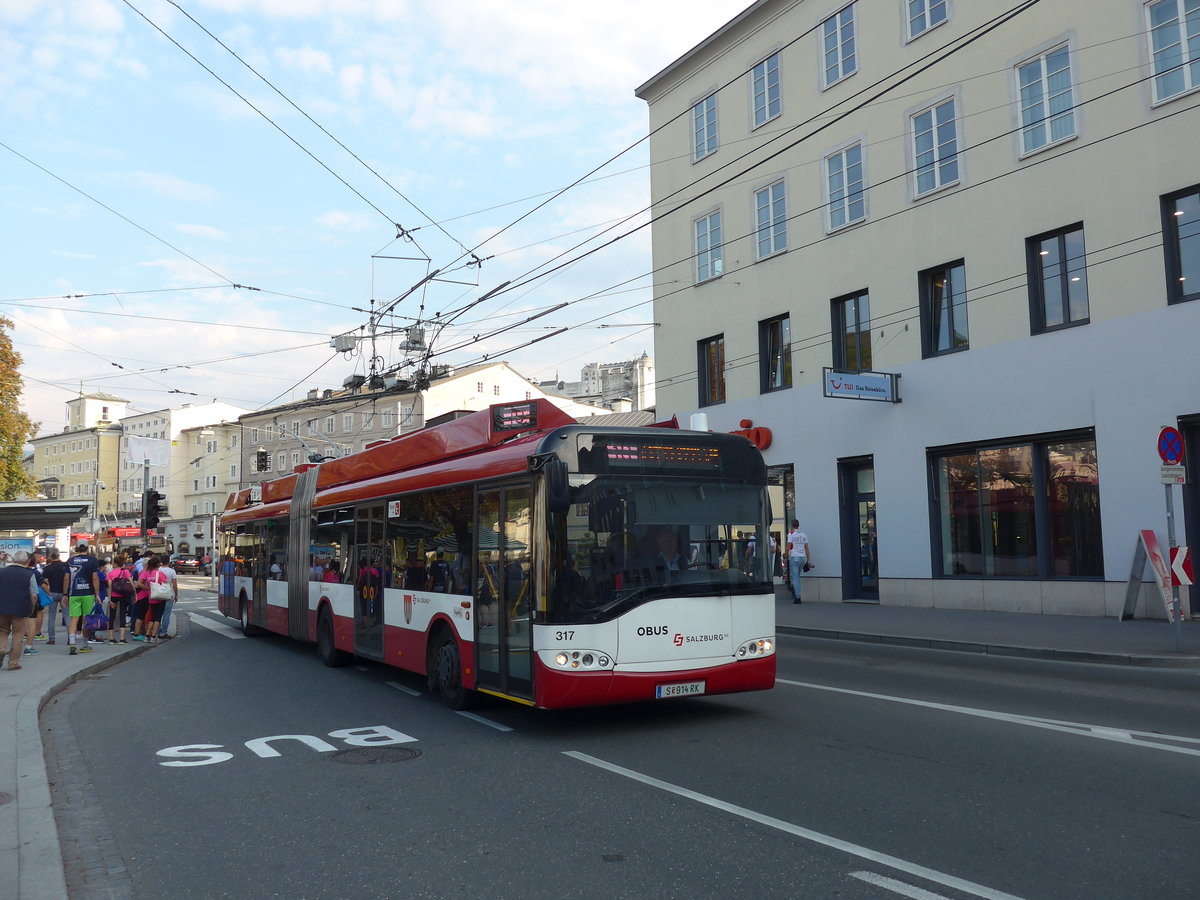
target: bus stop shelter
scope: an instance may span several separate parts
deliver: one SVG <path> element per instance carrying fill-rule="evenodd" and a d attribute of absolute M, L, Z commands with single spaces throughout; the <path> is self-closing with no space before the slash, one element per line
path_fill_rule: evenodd
<path fill-rule="evenodd" d="M 0 532 L 9 531 L 49 531 L 69 526 L 85 516 L 89 508 L 88 502 L 40 500 L 0 501 Z"/>

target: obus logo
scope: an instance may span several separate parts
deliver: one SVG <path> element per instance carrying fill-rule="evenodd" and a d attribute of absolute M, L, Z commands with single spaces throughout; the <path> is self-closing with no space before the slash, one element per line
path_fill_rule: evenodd
<path fill-rule="evenodd" d="M 636 632 L 638 636 L 649 636 L 666 635 L 669 631 L 669 626 L 642 626 L 637 628 Z"/>

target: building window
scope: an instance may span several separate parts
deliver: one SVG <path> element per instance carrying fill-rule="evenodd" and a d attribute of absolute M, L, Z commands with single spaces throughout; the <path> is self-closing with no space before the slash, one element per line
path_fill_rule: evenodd
<path fill-rule="evenodd" d="M 919 273 L 920 309 L 922 332 L 923 357 L 927 358 L 968 349 L 967 301 L 965 287 L 965 267 L 962 260 Z"/>
<path fill-rule="evenodd" d="M 1069 53 L 1069 46 L 1063 45 L 1016 67 L 1021 120 L 1021 147 L 1024 155 L 1072 137 L 1076 134 Z"/>
<path fill-rule="evenodd" d="M 205 489 L 215 489 L 217 486 L 217 478 L 214 474 L 213 476 L 205 476 Z"/>
<path fill-rule="evenodd" d="M 725 355 L 723 334 L 698 342 L 698 384 L 699 388 L 698 401 L 701 407 L 725 402 L 725 380 L 724 373 Z"/>
<path fill-rule="evenodd" d="M 792 387 L 790 332 L 790 316 L 783 315 L 759 322 L 759 331 L 761 374 L 761 384 L 760 388 L 762 393 Z"/>
<path fill-rule="evenodd" d="M 1087 323 L 1089 318 L 1083 225 L 1078 224 L 1062 230 L 1027 239 L 1028 279 L 1031 308 L 1031 331 L 1036 333 Z"/>
<path fill-rule="evenodd" d="M 286 471 L 287 467 L 287 461 L 288 455 L 286 451 L 279 451 L 276 456 L 276 469 L 281 472 Z"/>
<path fill-rule="evenodd" d="M 954 97 L 950 98 L 911 116 L 916 186 L 915 195 L 920 196 L 955 183 L 960 179 L 957 155 L 958 138 Z"/>
<path fill-rule="evenodd" d="M 718 146 L 717 127 L 717 95 L 714 93 L 698 103 L 693 108 L 694 154 L 694 161 L 698 161 L 708 155 L 716 151 Z"/>
<path fill-rule="evenodd" d="M 855 42 L 855 3 L 850 4 L 822 22 L 822 44 L 824 75 L 824 86 L 828 87 L 840 80 L 854 73 L 857 69 Z"/>
<path fill-rule="evenodd" d="M 232 480 L 237 479 L 238 475 L 238 468 L 237 464 L 231 464 L 229 467 L 229 473 L 228 477 Z"/>
<path fill-rule="evenodd" d="M 937 576 L 975 576 L 1009 578 L 1100 578 L 1104 576 L 1096 446 L 1093 433 L 1053 437 L 1043 441 L 974 447 L 930 454 L 935 485 L 938 555 Z"/>
<path fill-rule="evenodd" d="M 500 387 L 497 383 L 497 385 L 493 385 L 493 396 L 500 396 Z"/>
<path fill-rule="evenodd" d="M 393 410 L 383 410 L 381 413 L 381 427 L 385 429 L 391 429 L 394 425 L 395 414 Z M 482 384 L 480 387 L 480 392 L 482 392 Z"/>
<path fill-rule="evenodd" d="M 198 479 L 194 479 L 192 483 L 192 488 L 193 492 L 198 492 L 199 490 L 200 481 Z"/>
<path fill-rule="evenodd" d="M 1159 102 L 1179 95 L 1200 86 L 1200 5 L 1194 0 L 1158 0 L 1146 4 L 1149 29 L 1149 44 L 1155 76 L 1152 80 L 1154 101 Z"/>
<path fill-rule="evenodd" d="M 301 455 L 300 451 L 292 451 L 291 457 L 293 467 L 301 465 Z"/>
<path fill-rule="evenodd" d="M 787 249 L 787 227 L 785 182 L 781 180 L 767 187 L 755 192 L 757 246 L 757 258 L 762 259 Z"/>
<path fill-rule="evenodd" d="M 755 128 L 780 115 L 779 56 L 776 52 L 752 68 L 752 95 L 753 123 Z"/>
<path fill-rule="evenodd" d="M 850 371 L 863 371 L 872 369 L 870 309 L 868 292 L 859 293 L 832 300 L 833 326 L 833 368 Z"/>
<path fill-rule="evenodd" d="M 251 429 L 250 442 L 253 444 L 259 444 L 259 430 L 256 428 Z"/>
<path fill-rule="evenodd" d="M 335 431 L 335 416 L 330 416 L 325 418 L 324 428 L 326 434 L 333 434 Z"/>
<path fill-rule="evenodd" d="M 483 382 L 477 382 L 477 393 L 482 394 L 484 390 L 484 386 Z"/>
<path fill-rule="evenodd" d="M 906 0 L 907 10 L 908 38 L 913 39 L 947 20 L 947 0 Z"/>
<path fill-rule="evenodd" d="M 363 430 L 367 430 L 374 427 L 374 418 L 375 414 L 373 410 L 367 410 L 363 412 Z"/>
<path fill-rule="evenodd" d="M 300 420 L 293 420 L 291 423 L 291 432 L 293 437 L 298 437 L 300 433 Z"/>
<path fill-rule="evenodd" d="M 696 265 L 696 281 L 701 282 L 718 277 L 723 273 L 723 252 L 721 230 L 721 212 L 717 210 L 695 221 Z"/>
<path fill-rule="evenodd" d="M 1164 249 L 1166 264 L 1168 302 L 1173 303 L 1200 299 L 1200 185 L 1164 197 L 1162 203 Z"/>
<path fill-rule="evenodd" d="M 352 432 L 354 428 L 354 417 L 353 413 L 343 414 L 343 421 L 342 428 L 343 432 Z"/>
<path fill-rule="evenodd" d="M 831 231 L 865 219 L 864 171 L 861 144 L 856 144 L 825 158 L 826 184 L 828 193 L 829 227 Z"/>

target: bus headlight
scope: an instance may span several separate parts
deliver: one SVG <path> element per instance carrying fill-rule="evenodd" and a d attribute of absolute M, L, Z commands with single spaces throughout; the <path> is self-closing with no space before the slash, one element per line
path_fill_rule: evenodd
<path fill-rule="evenodd" d="M 737 659 L 748 659 L 774 654 L 774 642 L 772 638 L 763 638 L 748 641 L 739 646 L 736 653 Z"/>
<path fill-rule="evenodd" d="M 569 670 L 588 670 L 592 671 L 607 670 L 612 668 L 612 659 L 610 655 L 597 650 L 560 650 L 553 653 L 552 661 L 559 668 Z M 543 660 L 551 655 L 544 650 Z"/>

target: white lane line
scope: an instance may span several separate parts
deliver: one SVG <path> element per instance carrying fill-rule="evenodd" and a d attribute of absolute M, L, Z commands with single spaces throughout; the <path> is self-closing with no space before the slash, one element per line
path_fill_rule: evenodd
<path fill-rule="evenodd" d="M 237 626 L 226 625 L 201 614 L 190 611 L 186 613 L 190 622 L 201 626 L 225 637 L 233 639 L 242 639 L 246 636 L 240 632 L 233 629 Z"/>
<path fill-rule="evenodd" d="M 741 817 L 758 823 L 907 874 L 988 900 L 1018 900 L 1015 896 L 855 844 L 732 804 L 690 790 L 576 751 L 563 751 L 567 756 L 656 788 Z"/>
<path fill-rule="evenodd" d="M 852 877 L 915 900 L 949 900 L 943 895 L 937 894 L 875 873 L 864 871 L 850 873 Z"/>
<path fill-rule="evenodd" d="M 490 720 L 484 717 L 468 711 L 456 711 L 458 715 L 472 720 L 488 726 L 502 732 L 512 732 L 512 728 Z"/>
<path fill-rule="evenodd" d="M 385 684 L 403 693 L 413 696 L 421 696 L 420 692 L 406 686 L 393 681 L 387 681 Z"/>
<path fill-rule="evenodd" d="M 1200 738 L 1196 738 L 1126 730 L 1102 726 L 950 705 L 804 682 L 777 679 L 778 683 L 842 694 L 915 706 L 1070 734 L 1134 746 L 1195 756 L 1200 756 L 1200 750 L 1176 744 L 1200 744 Z"/>

